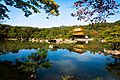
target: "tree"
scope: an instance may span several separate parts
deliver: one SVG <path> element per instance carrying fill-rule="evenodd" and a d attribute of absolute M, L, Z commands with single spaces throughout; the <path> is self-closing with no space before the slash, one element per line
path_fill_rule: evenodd
<path fill-rule="evenodd" d="M 52 65 L 48 59 L 47 58 L 47 50 L 44 48 L 39 49 L 36 53 L 32 53 L 32 55 L 28 56 L 28 58 L 25 63 L 22 64 L 20 68 L 27 73 L 31 74 L 32 76 L 32 77 L 36 78 L 36 73 L 37 69 L 42 67 L 45 68 L 50 68 Z"/>
<path fill-rule="evenodd" d="M 7 38 L 8 28 L 9 25 L 0 25 L 0 39 L 6 39 Z"/>
<path fill-rule="evenodd" d="M 107 42 L 120 42 L 120 26 L 115 26 L 113 27 L 108 29 L 104 31 L 103 31 L 102 35 Z"/>
<path fill-rule="evenodd" d="M 78 20 L 90 21 L 89 20 L 93 23 L 104 22 L 106 22 L 106 18 L 109 18 L 109 16 L 114 15 L 115 15 L 115 14 L 120 12 L 119 9 L 120 9 L 120 5 L 117 1 L 113 0 L 80 0 L 74 3 L 74 7 L 75 7 L 77 11 L 76 12 L 71 14 L 73 17 L 77 17 Z"/>
<path fill-rule="evenodd" d="M 59 5 L 53 0 L 1 0 L 3 1 L 0 0 L 0 20 L 4 20 L 6 18 L 10 19 L 7 13 L 10 12 L 8 8 L 8 6 L 14 7 L 20 9 L 24 12 L 26 17 L 27 17 L 33 13 L 40 13 L 41 8 L 42 9 L 46 10 L 44 11 L 50 15 L 51 14 L 57 16 L 59 15 L 59 13 L 58 9 Z"/>
<path fill-rule="evenodd" d="M 113 47 L 114 49 L 118 49 L 118 48 L 120 45 L 120 26 L 115 26 L 113 27 L 112 27 L 104 31 L 102 31 L 101 35 L 107 43 L 113 43 Z"/>

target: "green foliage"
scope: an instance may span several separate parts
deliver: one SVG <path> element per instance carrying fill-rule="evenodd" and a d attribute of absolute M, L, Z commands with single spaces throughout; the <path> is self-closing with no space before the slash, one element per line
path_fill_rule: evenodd
<path fill-rule="evenodd" d="M 8 37 L 7 36 L 8 30 L 7 31 L 8 26 L 7 28 L 8 25 L 1 25 L 0 23 L 0 39 Z"/>
<path fill-rule="evenodd" d="M 92 53 L 95 54 L 99 52 L 97 51 L 103 51 L 103 48 L 110 49 L 111 49 L 111 45 L 106 43 L 107 44 L 96 41 L 94 41 L 89 43 L 86 45 L 86 50 L 88 50 Z"/>
<path fill-rule="evenodd" d="M 101 36 L 105 39 L 106 42 L 112 42 L 117 43 L 115 42 L 120 42 L 120 26 L 115 26 L 113 27 L 108 29 L 102 32 Z"/>
<path fill-rule="evenodd" d="M 22 0 L 1 0 L 3 1 L 0 0 L 1 4 L 0 2 L 0 20 L 4 20 L 6 18 L 10 19 L 8 15 L 6 14 L 9 12 L 10 12 L 8 8 L 8 6 L 13 7 L 20 9 L 24 12 L 26 17 L 27 17 L 33 13 L 40 13 L 40 10 L 43 9 L 44 9 L 46 13 L 51 14 L 57 16 L 59 15 L 59 13 L 58 9 L 59 5 L 53 0 L 26 0 L 28 1 Z"/>
<path fill-rule="evenodd" d="M 7 39 L 11 38 L 21 40 L 28 40 L 29 38 L 33 38 L 46 39 L 51 40 L 49 39 L 64 38 L 71 38 L 72 37 L 71 30 L 75 27 L 67 27 L 65 26 L 61 27 L 45 28 L 47 29 L 43 28 L 38 28 L 26 27 L 16 26 L 18 27 L 7 25 L 2 25 L 1 23 L 0 28 L 0 33 L 1 31 L 0 35 L 0 39 L 2 39 L 9 38 Z"/>
<path fill-rule="evenodd" d="M 94 38 L 100 40 L 98 39 L 103 39 L 107 41 L 105 42 L 119 42 L 120 40 L 119 41 L 120 37 L 120 24 L 119 26 L 120 21 L 116 21 L 118 22 L 110 23 L 105 23 L 93 24 L 87 25 L 86 30 L 88 33 L 88 35 Z"/>
<path fill-rule="evenodd" d="M 105 23 L 93 24 L 87 25 L 86 30 L 88 33 L 87 34 L 91 37 L 99 41 L 103 40 L 107 43 L 111 44 L 113 47 L 114 45 L 113 49 L 120 49 L 120 21 L 117 21 L 113 23 Z"/>
<path fill-rule="evenodd" d="M 43 43 L 39 43 L 27 41 L 22 41 L 24 42 L 18 41 L 6 41 L 0 40 L 0 52 L 4 53 L 4 54 L 9 52 L 16 53 L 21 49 L 31 49 L 35 48 L 33 49 L 44 48 L 42 47 L 48 48 L 49 44 Z"/>
<path fill-rule="evenodd" d="M 0 28 L 0 39 L 13 39 L 24 40 L 28 40 L 32 38 L 40 40 L 40 39 L 45 40 L 47 39 L 48 40 L 60 38 L 67 39 L 65 38 L 70 38 L 74 37 L 72 35 L 72 30 L 77 26 L 68 26 L 70 27 L 63 26 L 59 27 L 47 28 L 38 28 L 26 27 L 16 26 L 18 27 L 7 25 L 2 25 L 1 23 Z M 103 39 L 104 40 L 109 43 L 120 43 L 120 21 L 118 21 L 114 23 L 104 23 L 90 24 L 86 26 L 85 27 L 85 32 L 86 32 L 85 34 L 89 36 L 91 38 L 93 38 L 100 41 L 101 40 Z"/>
<path fill-rule="evenodd" d="M 24 71 L 28 73 L 29 72 L 35 72 L 37 68 L 38 68 L 42 67 L 47 68 L 51 67 L 51 65 L 48 59 L 47 58 L 47 50 L 44 48 L 42 48 L 37 51 L 38 52 L 33 53 L 29 56 L 28 57 L 26 60 L 26 62 L 22 64 L 20 68 Z"/>

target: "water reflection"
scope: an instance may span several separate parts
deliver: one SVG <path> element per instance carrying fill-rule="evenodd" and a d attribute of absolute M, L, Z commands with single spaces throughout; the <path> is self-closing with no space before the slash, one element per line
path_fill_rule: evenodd
<path fill-rule="evenodd" d="M 0 40 L 0 54 L 7 54 L 7 52 L 17 53 L 19 50 L 24 49 L 36 49 L 46 47 L 44 48 L 48 49 L 50 45 L 54 45 L 56 47 L 51 49 L 53 50 L 62 49 L 67 49 L 71 51 L 75 51 L 79 53 L 79 52 L 82 53 L 86 51 L 87 50 L 91 51 L 91 53 L 95 53 L 99 51 L 103 50 L 103 48 L 109 48 L 110 45 L 107 44 L 107 45 L 103 43 L 95 42 L 90 42 L 87 44 L 84 43 L 86 42 L 80 42 L 80 41 L 75 44 L 53 44 L 41 43 L 27 42 L 13 41 L 9 41 L 1 42 Z"/>
<path fill-rule="evenodd" d="M 120 57 L 115 57 L 114 55 L 113 59 L 114 57 L 114 61 L 111 62 L 106 64 L 106 69 L 113 75 L 117 77 L 114 79 L 119 80 L 120 80 Z"/>
<path fill-rule="evenodd" d="M 38 51 L 30 54 L 29 53 L 27 57 L 23 57 L 19 58 L 15 57 L 17 58 L 11 58 L 14 60 L 10 61 L 12 60 L 6 60 L 8 59 L 4 60 L 1 60 L 0 63 L 1 67 L 0 68 L 0 80 L 7 80 L 7 79 L 11 80 L 15 79 L 16 80 L 22 80 L 20 79 L 27 80 L 36 80 L 36 73 L 37 69 L 42 67 L 43 68 L 48 68 L 52 66 L 50 62 L 47 58 L 47 50 L 44 48 L 38 50 L 36 50 Z M 9 59 L 11 57 L 8 57 L 8 56 L 4 54 L 6 57 L 7 58 Z M 2 59 L 2 58 L 4 59 L 4 56 L 3 55 L 0 59 Z M 6 69 L 5 70 L 5 71 L 2 70 Z M 13 71 L 13 73 L 10 72 Z"/>
<path fill-rule="evenodd" d="M 0 60 L 0 80 L 9 80 L 7 79 L 12 80 L 22 80 L 20 79 L 26 80 L 27 78 L 27 74 L 26 76 L 24 72 L 23 71 L 22 73 L 20 69 L 18 69 L 19 63 L 15 63 L 17 64 L 15 65 L 14 66 L 12 61 L 3 61 L 1 62 Z"/>
<path fill-rule="evenodd" d="M 86 52 L 86 46 L 85 45 L 77 44 L 73 47 L 73 49 L 74 51 L 82 54 L 82 53 Z"/>
<path fill-rule="evenodd" d="M 29 56 L 28 57 L 24 63 L 22 64 L 20 68 L 27 73 L 29 73 L 30 74 L 32 78 L 36 78 L 36 72 L 38 68 L 42 67 L 47 68 L 51 67 L 51 65 L 48 59 L 47 58 L 47 50 L 45 49 L 40 49 L 35 53 L 33 53 Z"/>
<path fill-rule="evenodd" d="M 9 52 L 16 53 L 20 50 L 23 49 L 36 49 L 46 47 L 47 49 L 48 45 L 49 44 L 43 43 L 37 43 L 33 42 L 35 43 L 30 42 L 26 42 L 14 41 L 0 41 L 0 54 Z"/>
<path fill-rule="evenodd" d="M 76 78 L 74 79 L 77 80 L 92 80 L 97 77 L 99 76 L 104 80 L 108 79 L 109 80 L 117 79 L 119 80 L 120 78 L 120 60 L 118 57 L 114 57 L 108 54 L 105 54 L 103 49 L 105 48 L 109 48 L 109 45 L 106 45 L 102 43 L 91 43 L 93 42 L 86 44 L 82 43 L 72 44 L 56 44 L 32 43 L 28 42 L 24 43 L 18 42 L 6 42 L 4 45 L 4 43 L 0 45 L 0 49 L 1 53 L 0 58 L 0 80 L 8 80 L 6 79 L 13 80 L 13 79 L 20 80 L 60 80 L 62 76 L 66 75 L 70 75 Z M 46 49 L 50 46 L 48 45 L 53 45 L 58 46 L 54 48 L 47 50 L 41 48 L 45 47 Z M 40 49 L 37 53 L 36 51 L 39 47 Z M 48 68 L 49 69 L 44 69 L 44 68 Z M 48 54 L 43 54 L 46 53 Z"/>

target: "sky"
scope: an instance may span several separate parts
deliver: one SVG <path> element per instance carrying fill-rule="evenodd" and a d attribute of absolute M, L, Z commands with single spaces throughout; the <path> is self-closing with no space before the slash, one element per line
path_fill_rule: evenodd
<path fill-rule="evenodd" d="M 59 9 L 60 15 L 56 17 L 57 16 L 48 16 L 51 18 L 47 19 L 46 20 L 47 14 L 46 15 L 44 11 L 43 10 L 40 14 L 36 13 L 38 14 L 33 14 L 26 18 L 24 15 L 24 14 L 21 10 L 14 8 L 11 7 L 9 8 L 11 12 L 8 13 L 8 14 L 10 18 L 10 20 L 6 19 L 4 23 L 4 24 L 8 24 L 14 26 L 29 26 L 33 27 L 46 28 L 57 27 L 65 25 L 64 26 L 80 25 L 86 25 L 90 23 L 91 22 L 86 22 L 78 21 L 77 18 L 71 16 L 71 13 L 75 11 L 72 7 L 73 7 L 73 3 L 77 0 L 55 0 L 56 2 L 56 3 L 60 5 Z M 113 16 L 108 19 L 107 18 L 107 22 L 114 22 L 118 20 L 120 20 L 120 14 L 115 15 L 117 16 Z"/>

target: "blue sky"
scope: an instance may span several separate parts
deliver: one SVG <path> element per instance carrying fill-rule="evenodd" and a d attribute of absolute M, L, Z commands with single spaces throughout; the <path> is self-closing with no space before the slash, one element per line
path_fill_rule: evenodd
<path fill-rule="evenodd" d="M 70 26 L 75 25 L 85 25 L 90 23 L 88 22 L 83 22 L 79 21 L 75 18 L 71 16 L 71 13 L 74 12 L 74 9 L 72 8 L 73 4 L 76 0 L 55 0 L 60 6 L 59 10 L 60 12 L 60 16 L 56 17 L 54 16 L 50 16 L 50 19 L 46 19 L 47 15 L 48 14 L 43 13 L 45 12 L 43 11 L 39 14 L 34 14 L 26 18 L 24 15 L 24 14 L 21 10 L 13 8 L 10 7 L 10 11 L 12 11 L 8 13 L 9 17 L 12 19 L 8 20 L 7 20 L 3 23 L 15 26 L 26 26 L 37 27 L 41 28 L 45 27 L 43 28 L 58 27 L 63 25 L 67 26 L 72 25 Z M 118 20 L 120 20 L 120 14 L 115 15 L 117 16 L 113 16 L 106 20 L 109 22 L 114 22 Z"/>

